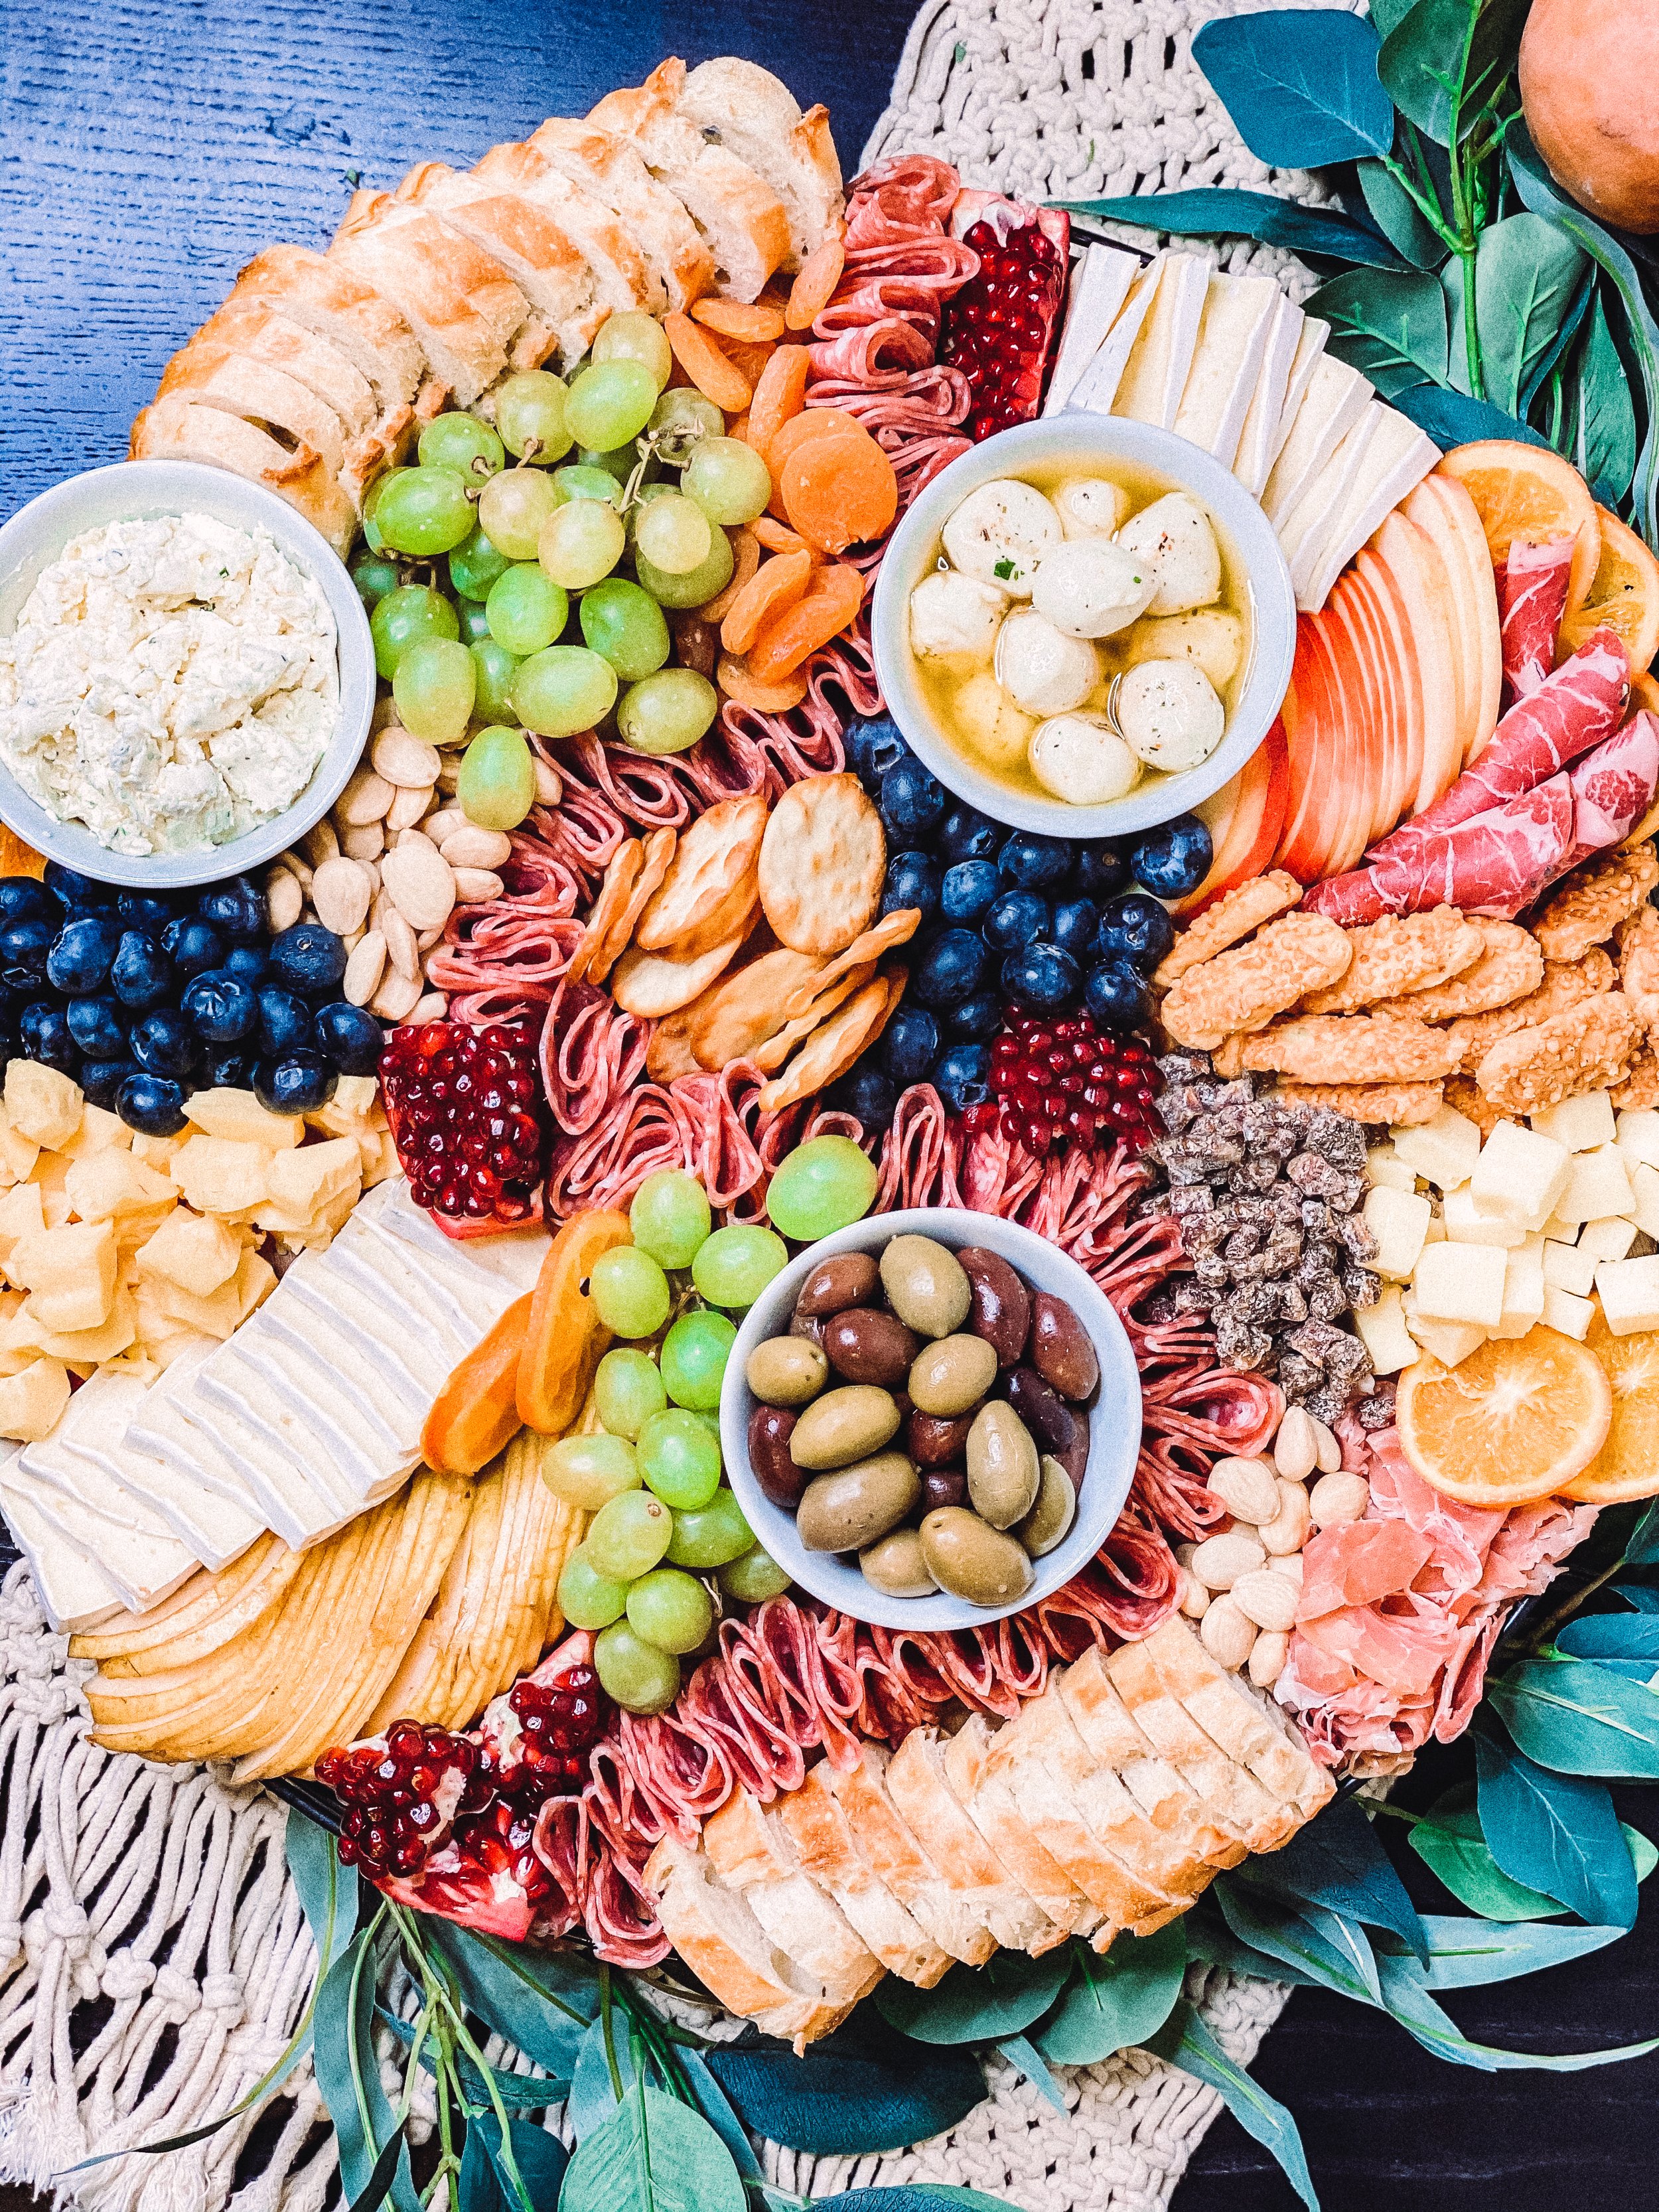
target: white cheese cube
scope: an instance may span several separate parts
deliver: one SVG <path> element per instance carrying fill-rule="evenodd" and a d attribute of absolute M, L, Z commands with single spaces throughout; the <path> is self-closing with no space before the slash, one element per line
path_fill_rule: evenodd
<path fill-rule="evenodd" d="M 1618 1337 L 1659 1328 L 1659 1254 L 1636 1259 L 1607 1262 L 1597 1267 L 1595 1285 L 1608 1329 Z"/>
<path fill-rule="evenodd" d="M 1502 1315 L 1493 1335 L 1505 1339 L 1522 1338 L 1543 1316 L 1546 1292 L 1543 1261 L 1545 1245 L 1541 1237 L 1528 1237 L 1522 1246 L 1507 1253 Z"/>
<path fill-rule="evenodd" d="M 1611 1217 L 1589 1223 L 1581 1231 L 1577 1249 L 1589 1252 L 1599 1261 L 1620 1261 L 1625 1259 L 1638 1232 L 1634 1220 Z"/>
<path fill-rule="evenodd" d="M 1557 1214 L 1562 1220 L 1588 1223 L 1632 1213 L 1634 1205 L 1634 1196 L 1624 1158 L 1615 1144 L 1607 1143 L 1595 1148 L 1573 1153 L 1566 1188 L 1557 1201 Z"/>
<path fill-rule="evenodd" d="M 1567 1245 L 1576 1245 L 1579 1241 L 1583 1224 L 1564 1222 L 1558 1214 L 1553 1216 L 1544 1224 L 1542 1233 L 1548 1241 Z"/>
<path fill-rule="evenodd" d="M 1544 1245 L 1543 1273 L 1546 1288 L 1557 1288 L 1579 1298 L 1588 1298 L 1593 1289 L 1596 1261 L 1594 1254 L 1574 1246 L 1548 1240 Z"/>
<path fill-rule="evenodd" d="M 1430 1243 L 1445 1241 L 1447 1235 L 1446 1226 L 1442 1213 L 1436 1211 L 1430 1222 L 1425 1233 L 1425 1243 Z"/>
<path fill-rule="evenodd" d="M 1571 1152 L 1580 1152 L 1614 1141 L 1616 1133 L 1613 1111 L 1609 1094 L 1604 1091 L 1585 1092 L 1529 1117 L 1531 1128 L 1565 1146 Z"/>
<path fill-rule="evenodd" d="M 1492 1332 L 1502 1319 L 1507 1257 L 1500 1249 L 1449 1241 L 1425 1248 L 1413 1280 L 1418 1310 L 1426 1320 L 1464 1322 Z"/>
<path fill-rule="evenodd" d="M 1385 1287 L 1374 1305 L 1356 1309 L 1353 1316 L 1357 1330 L 1376 1374 L 1392 1374 L 1413 1363 L 1417 1356 L 1417 1345 L 1406 1327 L 1401 1290 L 1395 1285 Z"/>
<path fill-rule="evenodd" d="M 1413 1300 L 1409 1293 L 1403 1304 L 1408 1328 L 1417 1342 L 1449 1368 L 1456 1366 L 1487 1340 L 1489 1333 L 1485 1328 L 1458 1322 L 1447 1322 L 1426 1319 L 1415 1311 Z"/>
<path fill-rule="evenodd" d="M 1429 1121 L 1417 1127 L 1395 1128 L 1390 1133 L 1396 1156 L 1443 1191 L 1453 1189 L 1469 1179 L 1481 1152 L 1479 1126 L 1450 1106 L 1443 1104 Z"/>
<path fill-rule="evenodd" d="M 1433 1209 L 1427 1197 L 1380 1185 L 1368 1193 L 1364 1209 L 1364 1219 L 1376 1240 L 1377 1250 L 1370 1264 L 1382 1276 L 1401 1279 L 1409 1279 L 1423 1247 Z"/>
<path fill-rule="evenodd" d="M 1417 1177 L 1414 1170 L 1389 1146 L 1378 1146 L 1370 1149 L 1367 1155 L 1365 1168 L 1366 1179 L 1372 1187 L 1384 1187 L 1408 1193 L 1415 1192 Z"/>
<path fill-rule="evenodd" d="M 1632 1202 L 1627 1215 L 1643 1232 L 1659 1240 L 1659 1170 L 1644 1163 L 1638 1162 L 1632 1165 L 1628 1155 L 1624 1155 L 1632 1188 Z"/>
<path fill-rule="evenodd" d="M 1659 1168 L 1659 1110 L 1626 1109 L 1617 1115 L 1617 1140 L 1622 1149 L 1639 1161 Z"/>
<path fill-rule="evenodd" d="M 1528 1232 L 1522 1223 L 1493 1213 L 1480 1206 L 1469 1184 L 1446 1194 L 1443 1207 L 1445 1237 L 1455 1242 L 1505 1249 L 1519 1247 Z"/>
<path fill-rule="evenodd" d="M 1544 1325 L 1581 1342 L 1584 1340 L 1595 1311 L 1595 1303 L 1592 1297 L 1577 1295 L 1567 1290 L 1547 1284 L 1542 1319 Z"/>
<path fill-rule="evenodd" d="M 1513 1122 L 1498 1123 L 1483 1148 L 1470 1177 L 1470 1190 L 1488 1212 L 1501 1213 L 1527 1231 L 1541 1230 L 1567 1185 L 1573 1157 L 1565 1146 Z"/>

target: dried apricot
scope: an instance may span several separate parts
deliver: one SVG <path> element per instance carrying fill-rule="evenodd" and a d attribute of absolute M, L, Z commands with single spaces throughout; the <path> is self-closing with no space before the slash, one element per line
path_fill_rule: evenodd
<path fill-rule="evenodd" d="M 774 614 L 797 603 L 806 593 L 813 567 L 811 554 L 804 550 L 798 554 L 775 556 L 766 561 L 732 605 L 721 623 L 721 644 L 729 653 L 745 653 L 763 625 Z"/>
<path fill-rule="evenodd" d="M 878 538 L 892 524 L 897 507 L 897 481 L 890 460 L 868 433 L 860 428 L 856 434 L 808 441 L 793 453 L 775 473 L 787 519 L 808 542 L 831 554 Z"/>
<path fill-rule="evenodd" d="M 770 444 L 785 422 L 799 416 L 803 410 L 810 362 L 804 347 L 790 346 L 777 348 L 757 381 L 750 404 L 747 441 L 769 464 Z"/>
<path fill-rule="evenodd" d="M 531 1317 L 532 1295 L 527 1294 L 511 1304 L 490 1331 L 453 1370 L 434 1402 L 422 1431 L 421 1449 L 425 1463 L 441 1474 L 471 1474 L 477 1473 L 502 1450 L 521 1425 L 516 1402 L 516 1382 Z"/>
<path fill-rule="evenodd" d="M 703 621 L 717 626 L 738 595 L 755 575 L 760 564 L 761 544 L 757 534 L 750 526 L 738 526 L 727 532 L 734 557 L 734 572 L 725 588 L 696 611 Z"/>
<path fill-rule="evenodd" d="M 675 358 L 699 391 L 726 413 L 738 413 L 750 404 L 751 386 L 714 338 L 684 313 L 672 313 L 664 319 L 664 329 Z"/>
<path fill-rule="evenodd" d="M 576 1215 L 557 1233 L 544 1257 L 532 1301 L 526 1340 L 516 1374 L 517 1418 L 526 1425 L 546 1435 L 562 1435 L 577 1418 L 600 1358 L 610 1344 L 611 1333 L 599 1321 L 587 1283 L 592 1267 L 603 1253 L 633 1240 L 627 1216 L 614 1212 L 595 1211 Z"/>
<path fill-rule="evenodd" d="M 763 714 L 786 713 L 801 703 L 806 696 L 807 685 L 805 678 L 795 672 L 773 683 L 763 684 L 756 678 L 744 660 L 723 653 L 718 663 L 715 679 L 720 691 L 738 705 Z"/>
<path fill-rule="evenodd" d="M 786 325 L 783 312 L 767 303 L 749 304 L 713 296 L 698 300 L 690 309 L 692 319 L 726 338 L 750 343 L 775 341 L 782 337 Z"/>
<path fill-rule="evenodd" d="M 772 617 L 761 629 L 748 653 L 748 667 L 756 679 L 763 684 L 775 683 L 792 673 L 813 653 L 845 629 L 856 615 L 862 602 L 865 580 L 848 563 L 832 562 L 813 570 L 811 587 L 804 598 Z"/>
<path fill-rule="evenodd" d="M 816 319 L 829 302 L 842 274 L 845 259 L 844 239 L 837 234 L 824 238 L 805 258 L 794 281 L 785 313 L 786 326 L 793 331 L 810 329 Z"/>

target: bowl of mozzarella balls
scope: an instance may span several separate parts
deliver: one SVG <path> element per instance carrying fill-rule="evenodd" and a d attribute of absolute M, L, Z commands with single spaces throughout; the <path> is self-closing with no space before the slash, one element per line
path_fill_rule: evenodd
<path fill-rule="evenodd" d="M 721 1445 L 731 1485 L 758 1540 L 795 1582 L 840 1611 L 886 1627 L 943 1631 L 981 1625 L 1052 1595 L 1092 1559 L 1122 1509 L 1134 1472 L 1141 1429 L 1140 1389 L 1131 1347 L 1111 1304 L 1079 1264 L 1033 1232 L 988 1214 L 930 1207 L 873 1216 L 813 1243 L 770 1283 L 745 1316 L 728 1362 L 720 1407 Z"/>
<path fill-rule="evenodd" d="M 1007 429 L 957 459 L 911 504 L 889 544 L 874 594 L 872 635 L 887 706 L 905 738 L 939 781 L 981 811 L 1019 828 L 1079 839 L 1141 830 L 1200 803 L 1234 777 L 1271 726 L 1290 680 L 1297 615 L 1286 564 L 1262 509 L 1224 467 L 1173 432 L 1127 419 L 1074 412 Z"/>

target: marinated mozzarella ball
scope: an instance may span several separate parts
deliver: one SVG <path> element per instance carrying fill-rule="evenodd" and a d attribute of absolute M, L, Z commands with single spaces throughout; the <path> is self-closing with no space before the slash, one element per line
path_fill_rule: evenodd
<path fill-rule="evenodd" d="M 910 640 L 913 652 L 921 659 L 951 660 L 963 666 L 987 666 L 992 659 L 997 632 L 1009 601 L 1003 590 L 955 571 L 940 570 L 926 576 L 912 592 L 909 607 Z"/>
<path fill-rule="evenodd" d="M 1194 661 L 1156 659 L 1140 663 L 1124 673 L 1117 686 L 1114 707 L 1117 726 L 1127 744 L 1144 763 L 1169 774 L 1199 767 L 1212 753 L 1224 734 L 1225 714 L 1223 703 L 1210 679 Z"/>
<path fill-rule="evenodd" d="M 1028 757 L 1032 774 L 1045 789 L 1063 800 L 1079 805 L 1097 805 L 1122 797 L 1133 788 L 1141 774 L 1140 763 L 1102 713 L 1079 712 L 1054 716 L 1038 725 L 1030 739 Z"/>
<path fill-rule="evenodd" d="M 1103 638 L 1124 629 L 1142 613 L 1152 596 L 1156 582 L 1150 567 L 1103 537 L 1067 539 L 1044 556 L 1033 583 L 1033 606 L 1066 635 L 1075 638 Z"/>
<path fill-rule="evenodd" d="M 963 738 L 989 763 L 1006 770 L 1015 767 L 1025 757 L 1034 721 L 1009 700 L 994 676 L 988 672 L 970 677 L 957 690 L 952 702 L 957 726 Z"/>
<path fill-rule="evenodd" d="M 1030 599 L 1034 573 L 1043 556 L 1062 539 L 1059 514 L 1041 491 L 1016 479 L 1003 479 L 982 486 L 966 496 L 945 525 L 941 537 L 945 551 L 956 568 L 982 583 L 1000 586 L 1016 600 Z"/>
<path fill-rule="evenodd" d="M 1222 610 L 1204 610 L 1176 617 L 1146 620 L 1127 647 L 1128 663 L 1158 659 L 1190 660 L 1202 669 L 1218 691 L 1224 690 L 1237 673 L 1244 654 L 1244 626 L 1239 616 Z"/>
<path fill-rule="evenodd" d="M 1131 503 L 1126 489 L 1102 477 L 1066 478 L 1051 495 L 1066 539 L 1099 536 L 1110 537 L 1122 526 Z"/>
<path fill-rule="evenodd" d="M 1203 508 L 1188 494 L 1177 491 L 1160 497 L 1132 518 L 1117 533 L 1117 544 L 1151 565 L 1156 585 L 1147 609 L 1153 616 L 1172 616 L 1212 604 L 1221 589 L 1221 557 L 1212 526 Z"/>
<path fill-rule="evenodd" d="M 1061 714 L 1083 704 L 1099 680 L 1100 665 L 1096 648 L 1091 641 L 1070 636 L 1034 609 L 1017 609 L 1006 618 L 998 636 L 994 662 L 996 678 L 1017 707 L 1034 716 Z"/>

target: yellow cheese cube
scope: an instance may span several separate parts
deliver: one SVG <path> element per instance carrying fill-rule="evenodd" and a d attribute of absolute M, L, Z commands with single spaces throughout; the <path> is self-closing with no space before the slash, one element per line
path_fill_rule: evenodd
<path fill-rule="evenodd" d="M 1402 1293 L 1398 1285 L 1384 1287 L 1375 1304 L 1354 1310 L 1354 1323 L 1376 1373 L 1384 1375 L 1395 1373 L 1414 1362 L 1418 1348 L 1405 1323 Z"/>
<path fill-rule="evenodd" d="M 32 1313 L 33 1298 L 25 1302 L 23 1310 L 4 1332 L 4 1340 L 14 1348 L 33 1349 L 50 1358 L 71 1363 L 95 1365 L 126 1349 L 136 1340 L 137 1316 L 132 1292 L 118 1285 L 107 1317 L 95 1327 L 77 1330 L 56 1330 L 46 1326 Z"/>
<path fill-rule="evenodd" d="M 1659 1110 L 1625 1109 L 1617 1115 L 1617 1140 L 1622 1149 L 1635 1160 L 1659 1168 Z"/>
<path fill-rule="evenodd" d="M 1557 1141 L 1573 1152 L 1588 1151 L 1615 1140 L 1616 1128 L 1610 1094 L 1604 1091 L 1585 1092 L 1529 1116 L 1531 1128 Z"/>
<path fill-rule="evenodd" d="M 135 1132 L 131 1148 L 135 1157 L 165 1173 L 186 1139 L 183 1136 L 158 1137 Z"/>
<path fill-rule="evenodd" d="M 367 1191 L 401 1171 L 395 1145 L 389 1129 L 378 1133 L 378 1158 L 371 1164 L 366 1153 L 363 1172 L 363 1189 Z"/>
<path fill-rule="evenodd" d="M 1596 1262 L 1595 1255 L 1574 1246 L 1551 1241 L 1544 1244 L 1543 1271 L 1546 1289 L 1557 1288 L 1582 1299 L 1589 1297 L 1593 1288 Z"/>
<path fill-rule="evenodd" d="M 171 1176 L 190 1205 L 198 1212 L 226 1214 L 233 1218 L 249 1214 L 268 1198 L 273 1152 L 264 1146 L 205 1135 L 189 1139 L 171 1163 Z"/>
<path fill-rule="evenodd" d="M 1542 1233 L 1547 1241 L 1569 1245 L 1576 1245 L 1580 1240 L 1583 1224 L 1565 1222 L 1557 1215 L 1553 1214 L 1543 1225 Z"/>
<path fill-rule="evenodd" d="M 270 1193 L 276 1204 L 286 1211 L 308 1216 L 349 1189 L 355 1196 L 361 1186 L 362 1164 L 360 1149 L 355 1139 L 348 1136 L 307 1145 L 296 1151 L 274 1157 L 270 1166 Z"/>
<path fill-rule="evenodd" d="M 13 1249 L 9 1270 L 15 1282 L 32 1292 L 25 1310 L 36 1327 L 52 1333 L 76 1332 L 98 1328 L 109 1316 L 116 1289 L 116 1245 L 112 1225 L 106 1222 L 68 1224 L 19 1238 Z"/>
<path fill-rule="evenodd" d="M 29 1182 L 16 1184 L 0 1195 L 0 1267 L 9 1271 L 12 1250 L 20 1237 L 38 1234 L 46 1227 L 40 1187 Z"/>
<path fill-rule="evenodd" d="M 106 1149 L 70 1160 L 64 1176 L 64 1190 L 74 1212 L 83 1221 L 103 1220 L 176 1203 L 176 1191 L 170 1179 L 124 1150 Z"/>
<path fill-rule="evenodd" d="M 1620 1261 L 1626 1258 L 1638 1232 L 1635 1221 L 1627 1218 L 1609 1217 L 1588 1223 L 1580 1232 L 1577 1249 L 1590 1253 L 1599 1261 Z"/>
<path fill-rule="evenodd" d="M 1555 1205 L 1558 1217 L 1565 1221 L 1590 1222 L 1632 1212 L 1635 1200 L 1624 1159 L 1616 1145 L 1609 1142 L 1593 1149 L 1573 1153 L 1567 1186 Z"/>
<path fill-rule="evenodd" d="M 1422 1250 L 1433 1210 L 1428 1197 L 1385 1186 L 1376 1186 L 1367 1194 L 1363 1216 L 1376 1241 L 1377 1251 L 1370 1264 L 1383 1277 L 1408 1279 Z"/>
<path fill-rule="evenodd" d="M 58 1227 L 70 1220 L 73 1211 L 67 1192 L 67 1176 L 71 1163 L 66 1156 L 54 1152 L 41 1152 L 29 1180 L 40 1190 L 45 1218 L 48 1229 Z"/>
<path fill-rule="evenodd" d="M 208 1297 L 234 1279 L 245 1247 L 236 1234 L 216 1217 L 195 1214 L 184 1208 L 175 1208 L 171 1216 L 137 1252 L 137 1267 L 146 1275 L 161 1278 L 196 1297 Z"/>
<path fill-rule="evenodd" d="M 1483 1207 L 1475 1199 L 1471 1185 L 1466 1184 L 1445 1195 L 1443 1212 L 1446 1237 L 1455 1242 L 1490 1246 L 1502 1249 L 1518 1247 L 1528 1232 L 1521 1223 Z"/>
<path fill-rule="evenodd" d="M 1546 1297 L 1546 1283 L 1543 1267 L 1545 1243 L 1540 1235 L 1528 1237 L 1523 1245 L 1507 1253 L 1503 1304 L 1499 1324 L 1492 1333 L 1498 1338 L 1514 1339 L 1523 1336 L 1542 1318 Z"/>
<path fill-rule="evenodd" d="M 1426 1320 L 1463 1322 L 1491 1332 L 1498 1327 L 1502 1316 L 1506 1269 L 1504 1252 L 1498 1248 L 1449 1242 L 1425 1247 L 1414 1275 L 1413 1286 L 1418 1310 Z"/>
<path fill-rule="evenodd" d="M 196 1295 L 161 1276 L 141 1286 L 146 1311 L 175 1325 L 183 1325 L 221 1340 L 229 1336 L 276 1284 L 275 1270 L 254 1251 L 240 1250 L 232 1276 L 208 1295 Z"/>
<path fill-rule="evenodd" d="M 84 1105 L 80 1128 L 59 1149 L 67 1157 L 75 1160 L 105 1150 L 131 1150 L 135 1134 L 117 1115 L 88 1102 Z"/>
<path fill-rule="evenodd" d="M 298 1145 L 304 1129 L 300 1116 L 273 1114 L 263 1107 L 252 1091 L 228 1086 L 197 1091 L 185 1102 L 184 1111 L 192 1124 L 209 1136 L 230 1141 L 256 1144 L 269 1150 L 283 1150 Z"/>
<path fill-rule="evenodd" d="M 63 1363 L 37 1358 L 16 1373 L 0 1379 L 0 1436 L 27 1441 L 38 1441 L 50 1435 L 67 1407 L 70 1395 L 69 1378 Z"/>
<path fill-rule="evenodd" d="M 1486 1211 L 1504 1215 L 1528 1231 L 1541 1229 L 1567 1184 L 1572 1157 L 1565 1146 L 1547 1137 L 1510 1121 L 1497 1125 L 1483 1148 L 1470 1178 L 1470 1189 Z"/>
<path fill-rule="evenodd" d="M 25 1180 L 33 1173 L 41 1149 L 33 1139 L 26 1137 L 0 1115 L 0 1184 L 9 1184 Z"/>
<path fill-rule="evenodd" d="M 371 1076 L 342 1076 L 332 1097 L 323 1107 L 304 1116 L 307 1125 L 331 1135 L 353 1135 L 370 1119 L 385 1120 L 379 1108 L 377 1079 Z"/>
<path fill-rule="evenodd" d="M 256 1220 L 262 1230 L 276 1236 L 284 1250 L 325 1249 L 343 1226 L 356 1200 L 357 1192 L 355 1185 L 326 1201 L 308 1215 L 274 1206 L 261 1207 Z"/>
<path fill-rule="evenodd" d="M 1444 1191 L 1453 1189 L 1470 1179 L 1481 1150 L 1479 1126 L 1451 1107 L 1443 1104 L 1429 1121 L 1418 1127 L 1395 1128 L 1390 1133 L 1395 1153 L 1414 1170 Z"/>
<path fill-rule="evenodd" d="M 1544 1325 L 1581 1342 L 1584 1340 L 1595 1312 L 1595 1303 L 1592 1297 L 1576 1294 L 1563 1287 L 1547 1284 L 1542 1319 Z"/>
<path fill-rule="evenodd" d="M 1367 1182 L 1373 1187 L 1384 1187 L 1408 1193 L 1415 1192 L 1417 1177 L 1414 1171 L 1391 1146 L 1384 1145 L 1372 1147 L 1367 1154 L 1364 1171 Z"/>
<path fill-rule="evenodd" d="M 1659 1328 L 1659 1254 L 1638 1258 L 1601 1263 L 1596 1269 L 1595 1286 L 1608 1330 L 1617 1337 Z"/>
<path fill-rule="evenodd" d="M 1632 1185 L 1632 1202 L 1626 1212 L 1643 1233 L 1659 1239 L 1659 1170 L 1641 1162 L 1631 1163 L 1628 1155 L 1624 1155 Z"/>
<path fill-rule="evenodd" d="M 1417 1311 L 1413 1294 L 1407 1292 L 1402 1303 L 1407 1327 L 1417 1343 L 1448 1367 L 1455 1367 L 1487 1340 L 1489 1331 L 1480 1326 L 1427 1319 Z"/>
<path fill-rule="evenodd" d="M 7 1065 L 3 1100 L 11 1126 L 42 1149 L 58 1150 L 76 1134 L 82 1119 L 83 1098 L 80 1087 L 62 1072 L 30 1060 L 14 1059 Z"/>

